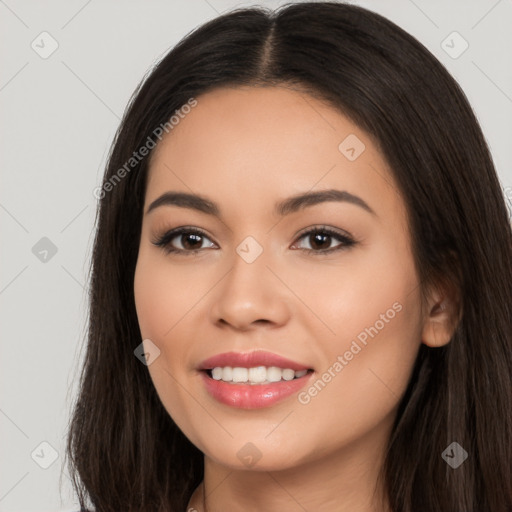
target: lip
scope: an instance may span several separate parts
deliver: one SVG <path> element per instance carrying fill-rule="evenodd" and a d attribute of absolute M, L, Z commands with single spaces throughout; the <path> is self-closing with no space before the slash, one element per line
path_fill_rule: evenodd
<path fill-rule="evenodd" d="M 275 366 L 284 369 L 288 368 L 296 371 L 312 369 L 311 368 L 299 363 L 270 352 L 258 350 L 246 353 L 232 352 L 221 353 L 205 360 L 199 365 L 199 370 L 209 370 L 215 367 L 227 367 L 225 366 L 248 368 L 260 366 Z"/>
<path fill-rule="evenodd" d="M 311 379 L 315 371 L 310 371 L 304 376 L 288 381 L 282 381 L 264 384 L 234 383 L 226 382 L 220 380 L 214 380 L 206 371 L 218 366 L 222 368 L 226 366 L 248 368 L 259 366 L 274 366 L 291 369 L 295 371 L 306 370 L 313 370 L 309 367 L 270 352 L 260 351 L 254 351 L 247 353 L 226 352 L 209 358 L 202 362 L 199 367 L 203 384 L 210 395 L 219 402 L 232 407 L 244 409 L 256 409 L 269 407 L 299 392 Z"/>

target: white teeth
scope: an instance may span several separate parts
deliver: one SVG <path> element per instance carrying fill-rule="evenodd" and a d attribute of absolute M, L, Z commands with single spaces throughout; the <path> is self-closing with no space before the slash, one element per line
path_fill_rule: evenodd
<path fill-rule="evenodd" d="M 212 371 L 212 378 L 216 380 L 221 380 L 223 375 L 223 369 L 220 367 L 214 367 Z"/>
<path fill-rule="evenodd" d="M 222 380 L 228 382 L 232 381 L 232 368 L 230 367 L 226 367 L 220 370 L 222 370 Z"/>
<path fill-rule="evenodd" d="M 248 378 L 248 368 L 236 367 L 232 369 L 232 381 L 235 382 L 247 382 Z"/>
<path fill-rule="evenodd" d="M 214 380 L 221 380 L 225 382 L 258 384 L 267 383 L 278 382 L 282 380 L 288 381 L 302 377 L 308 373 L 308 370 L 295 371 L 292 369 L 284 369 L 277 367 L 269 367 L 261 366 L 249 368 L 235 367 L 216 367 L 211 370 L 211 375 Z"/>
<path fill-rule="evenodd" d="M 275 367 L 269 367 L 267 370 L 267 380 L 270 382 L 276 382 L 280 381 L 282 376 L 282 372 L 281 368 Z"/>
<path fill-rule="evenodd" d="M 252 368 L 249 369 L 248 379 L 250 382 L 259 383 L 266 381 L 267 373 L 266 369 L 263 365 L 258 367 Z"/>
<path fill-rule="evenodd" d="M 282 372 L 282 376 L 284 380 L 288 381 L 294 379 L 295 375 L 295 374 L 294 370 L 290 369 L 284 369 Z"/>

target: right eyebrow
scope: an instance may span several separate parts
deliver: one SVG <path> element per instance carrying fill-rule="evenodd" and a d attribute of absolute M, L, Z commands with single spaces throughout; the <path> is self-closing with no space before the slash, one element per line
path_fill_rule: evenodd
<path fill-rule="evenodd" d="M 194 209 L 207 214 L 220 217 L 220 209 L 214 202 L 204 197 L 199 195 L 181 192 L 166 192 L 151 203 L 146 212 L 147 215 L 153 210 L 159 207 L 167 205 L 172 205 L 184 208 Z"/>

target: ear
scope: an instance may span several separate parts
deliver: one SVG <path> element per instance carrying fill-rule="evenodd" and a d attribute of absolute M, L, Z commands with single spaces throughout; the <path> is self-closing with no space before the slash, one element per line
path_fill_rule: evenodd
<path fill-rule="evenodd" d="M 422 334 L 422 342 L 429 347 L 440 347 L 449 343 L 462 317 L 462 311 L 459 288 L 452 282 L 450 283 L 446 282 L 436 284 L 430 291 L 425 310 Z"/>

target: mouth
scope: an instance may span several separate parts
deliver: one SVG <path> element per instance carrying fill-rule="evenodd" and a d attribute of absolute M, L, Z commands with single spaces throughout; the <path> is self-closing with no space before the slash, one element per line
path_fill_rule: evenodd
<path fill-rule="evenodd" d="M 269 352 L 255 351 L 248 353 L 238 353 L 232 352 L 216 355 L 202 362 L 198 369 L 200 373 L 207 392 L 217 401 L 228 406 L 246 409 L 257 409 L 271 406 L 287 398 L 296 393 L 309 382 L 315 370 L 304 365 Z"/>

